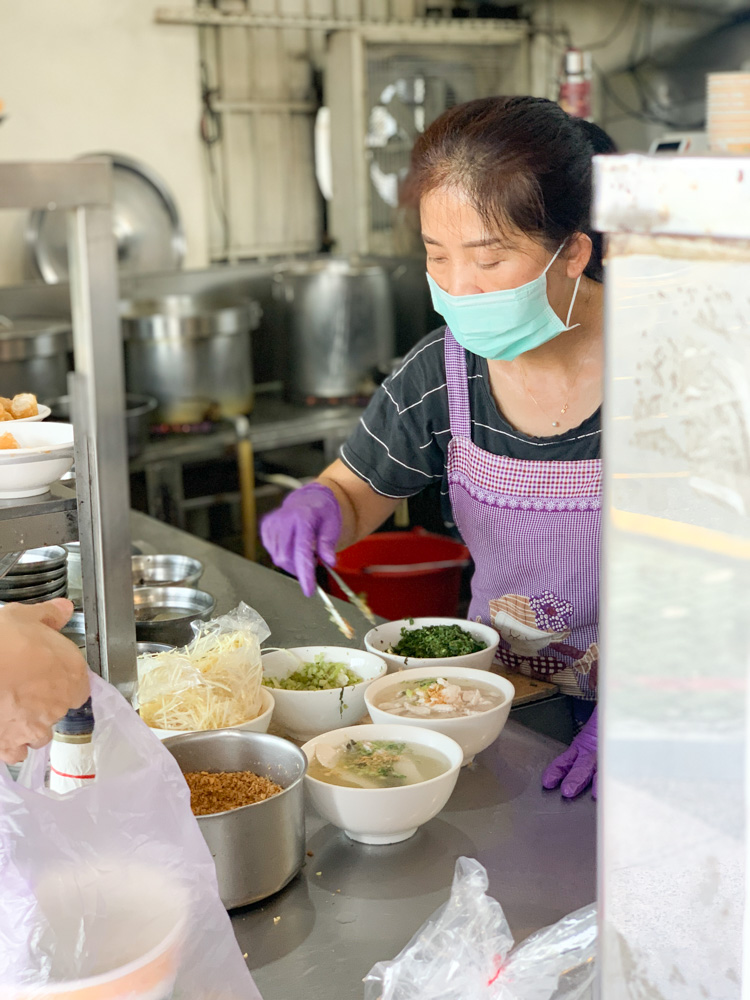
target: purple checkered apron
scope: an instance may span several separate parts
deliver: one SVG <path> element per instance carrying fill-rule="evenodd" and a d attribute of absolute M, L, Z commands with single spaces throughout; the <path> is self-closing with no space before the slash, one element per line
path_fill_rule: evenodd
<path fill-rule="evenodd" d="M 475 562 L 469 618 L 495 626 L 501 637 L 496 663 L 510 670 L 556 682 L 564 693 L 587 699 L 596 698 L 598 659 L 598 620 L 601 460 L 571 461 L 532 461 L 495 455 L 476 446 L 471 440 L 471 417 L 465 352 L 447 329 L 445 351 L 451 434 L 448 450 L 447 475 L 454 520 Z"/>

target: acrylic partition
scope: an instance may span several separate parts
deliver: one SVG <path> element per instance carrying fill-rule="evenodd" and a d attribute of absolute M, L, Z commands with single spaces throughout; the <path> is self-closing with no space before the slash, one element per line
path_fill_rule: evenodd
<path fill-rule="evenodd" d="M 747 683 L 750 636 L 750 188 L 750 160 L 626 157 L 597 161 L 595 226 L 610 234 L 606 278 L 607 372 L 604 441 L 605 475 L 601 737 L 599 807 L 600 989 L 604 1000 L 641 998 L 693 1000 L 747 996 L 748 983 L 742 983 L 747 837 Z"/>

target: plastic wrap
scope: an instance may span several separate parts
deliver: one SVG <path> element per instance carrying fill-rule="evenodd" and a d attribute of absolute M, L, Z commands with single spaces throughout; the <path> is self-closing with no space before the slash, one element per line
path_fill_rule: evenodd
<path fill-rule="evenodd" d="M 195 639 L 187 646 L 178 650 L 141 656 L 138 660 L 138 706 L 141 715 L 150 726 L 161 730 L 188 731 L 225 728 L 247 722 L 257 717 L 262 707 L 261 689 L 262 671 L 260 644 L 271 634 L 261 615 L 242 602 L 235 610 L 208 623 L 194 622 Z"/>
<path fill-rule="evenodd" d="M 450 900 L 436 911 L 395 959 L 376 964 L 365 979 L 365 1000 L 581 1000 L 589 996 L 593 984 L 597 928 L 596 907 L 590 906 L 570 914 L 554 925 L 537 932 L 514 950 L 512 935 L 500 904 L 486 894 L 488 880 L 486 871 L 476 860 L 463 857 L 457 860 Z"/>
<path fill-rule="evenodd" d="M 68 982 L 102 970 L 103 954 L 120 938 L 147 937 L 150 922 L 157 918 L 147 897 L 153 888 L 147 881 L 142 913 L 118 934 L 102 941 L 101 929 L 112 910 L 112 891 L 128 884 L 134 874 L 155 873 L 153 880 L 169 887 L 172 907 L 178 914 L 179 959 L 174 1000 L 261 1000 L 235 940 L 229 918 L 220 901 L 213 859 L 190 808 L 189 790 L 173 757 L 115 689 L 92 674 L 92 696 L 96 725 L 93 744 L 97 780 L 61 796 L 43 788 L 49 748 L 31 752 L 15 785 L 6 769 L 0 765 L 0 998 L 45 996 L 44 984 L 52 979 Z M 44 901 L 51 888 L 58 897 L 66 887 L 64 920 L 55 920 Z M 146 992 L 100 994 L 139 1000 Z"/>

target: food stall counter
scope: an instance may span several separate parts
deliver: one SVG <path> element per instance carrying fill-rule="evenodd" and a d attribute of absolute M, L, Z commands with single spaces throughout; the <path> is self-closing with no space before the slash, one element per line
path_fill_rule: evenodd
<path fill-rule="evenodd" d="M 362 979 L 377 961 L 393 958 L 431 914 L 448 898 L 457 857 L 475 857 L 488 871 L 491 895 L 501 902 L 517 941 L 595 899 L 596 811 L 589 793 L 574 801 L 563 800 L 558 791 L 544 791 L 539 780 L 544 767 L 560 750 L 560 744 L 514 722 L 512 717 L 496 742 L 461 772 L 455 791 L 444 810 L 408 841 L 386 847 L 354 843 L 307 807 L 307 858 L 302 871 L 284 890 L 260 903 L 231 913 L 235 934 L 264 1000 L 359 1000 L 363 995 Z M 360 645 L 368 624 L 350 607 L 346 615 L 358 631 L 355 640 L 348 644 L 327 617 L 321 602 L 305 598 L 293 580 L 141 514 L 132 513 L 132 537 L 160 552 L 177 552 L 199 559 L 206 566 L 200 585 L 215 596 L 219 615 L 245 600 L 267 619 L 275 646 L 314 644 Z"/>

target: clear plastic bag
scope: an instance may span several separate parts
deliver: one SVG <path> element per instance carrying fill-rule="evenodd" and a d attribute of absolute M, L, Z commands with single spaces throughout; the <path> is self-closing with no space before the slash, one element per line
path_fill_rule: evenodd
<path fill-rule="evenodd" d="M 45 997 L 44 984 L 53 979 L 68 982 L 111 970 L 103 967 L 123 942 L 158 940 L 167 917 L 179 959 L 174 992 L 101 992 L 102 996 L 132 999 L 174 996 L 175 1000 L 261 1000 L 235 939 L 228 915 L 220 901 L 213 859 L 190 808 L 189 790 L 173 757 L 114 688 L 91 674 L 95 722 L 94 757 L 96 780 L 61 797 L 43 787 L 50 748 L 31 752 L 15 784 L 0 764 L 0 997 Z M 134 880 L 143 887 L 143 907 L 120 933 L 102 934 L 117 904 L 113 897 L 129 889 L 132 897 Z M 156 913 L 158 906 L 171 913 Z"/>
<path fill-rule="evenodd" d="M 554 925 L 539 931 L 513 950 L 513 938 L 500 903 L 485 894 L 489 884 L 486 871 L 476 860 L 463 857 L 457 860 L 450 900 L 436 911 L 395 959 L 376 964 L 365 978 L 365 1000 L 581 1000 L 589 996 L 593 982 L 597 932 L 596 907 L 590 906 L 570 914 Z"/>
<path fill-rule="evenodd" d="M 155 729 L 179 732 L 231 727 L 255 719 L 260 712 L 262 704 L 261 691 L 262 669 L 260 645 L 270 634 L 267 624 L 255 610 L 242 602 L 236 609 L 209 622 L 194 622 L 195 639 L 187 646 L 173 651 L 140 656 L 138 660 L 138 708 L 143 719 Z"/>

